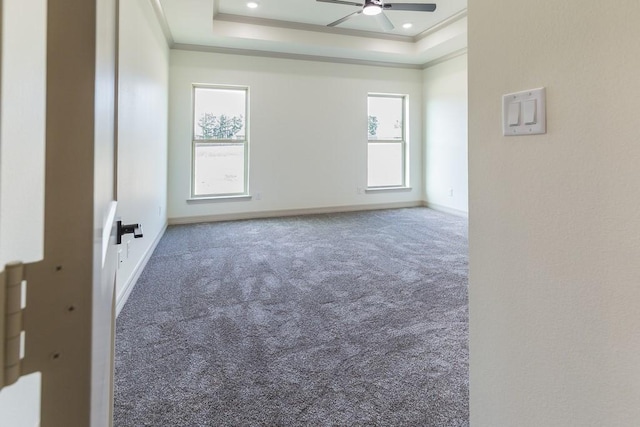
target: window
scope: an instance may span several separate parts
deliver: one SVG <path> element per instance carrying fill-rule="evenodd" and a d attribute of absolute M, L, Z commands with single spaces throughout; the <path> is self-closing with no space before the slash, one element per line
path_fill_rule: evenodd
<path fill-rule="evenodd" d="M 406 177 L 406 96 L 402 95 L 374 94 L 369 94 L 368 99 L 368 172 L 367 185 L 369 189 L 396 187 L 403 187 L 407 186 Z"/>
<path fill-rule="evenodd" d="M 193 128 L 192 197 L 221 197 L 247 194 L 248 166 L 248 88 L 217 86 L 193 86 Z"/>

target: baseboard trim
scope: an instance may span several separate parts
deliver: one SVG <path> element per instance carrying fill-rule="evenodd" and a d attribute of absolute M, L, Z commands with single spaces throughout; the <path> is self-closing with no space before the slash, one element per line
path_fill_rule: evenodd
<path fill-rule="evenodd" d="M 454 215 L 466 218 L 469 216 L 468 212 L 448 207 L 441 205 L 436 204 L 425 201 L 424 203 L 423 201 L 423 206 L 427 207 L 434 210 Z"/>
<path fill-rule="evenodd" d="M 324 207 L 314 208 L 261 211 L 226 214 L 221 214 L 201 216 L 168 218 L 169 225 L 174 225 L 237 220 L 255 219 L 318 214 L 346 212 L 365 211 L 374 210 L 419 207 L 425 204 L 421 201 L 412 201 L 408 202 L 401 202 L 377 204 L 355 205 Z"/>
<path fill-rule="evenodd" d="M 128 299 L 140 276 L 145 267 L 158 244 L 165 232 L 169 222 L 165 222 L 165 224 L 143 256 L 138 262 L 135 267 L 132 274 L 120 293 L 116 298 L 116 318 L 117 318 Z"/>

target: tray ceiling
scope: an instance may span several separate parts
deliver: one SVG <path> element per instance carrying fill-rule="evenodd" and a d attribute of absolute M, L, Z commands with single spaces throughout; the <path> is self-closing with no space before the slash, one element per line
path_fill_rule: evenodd
<path fill-rule="evenodd" d="M 420 65 L 466 48 L 466 0 L 433 1 L 437 4 L 436 12 L 385 11 L 395 28 L 385 33 L 374 17 L 358 15 L 335 27 L 326 27 L 327 24 L 359 10 L 356 6 L 318 2 L 314 0 L 256 0 L 257 8 L 247 8 L 247 0 L 152 0 L 165 21 L 166 30 L 176 47 L 221 51 L 235 50 L 241 52 L 319 57 L 327 59 L 362 61 L 407 65 Z M 404 3 L 427 3 L 428 1 L 400 0 Z M 412 23 L 411 28 L 403 28 L 404 23 Z"/>

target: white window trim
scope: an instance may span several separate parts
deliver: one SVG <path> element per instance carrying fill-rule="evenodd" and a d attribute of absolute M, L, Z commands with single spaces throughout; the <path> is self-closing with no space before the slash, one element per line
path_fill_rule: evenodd
<path fill-rule="evenodd" d="M 201 201 L 222 201 L 226 199 L 247 200 L 252 200 L 249 191 L 249 159 L 250 121 L 249 112 L 250 90 L 248 86 L 241 86 L 193 83 L 191 91 L 192 98 L 191 107 L 191 148 L 190 189 L 190 196 L 187 200 L 188 202 Z M 197 88 L 209 89 L 232 90 L 241 90 L 245 92 L 245 134 L 243 140 L 233 139 L 195 139 L 195 93 Z M 245 149 L 244 158 L 244 188 L 242 192 L 234 193 L 225 193 L 195 194 L 195 170 L 196 150 L 197 144 L 206 145 L 231 144 L 244 145 Z"/>
<path fill-rule="evenodd" d="M 412 187 L 404 186 L 388 186 L 384 187 L 380 186 L 381 187 L 369 187 L 365 189 L 365 193 L 377 193 L 386 192 L 407 191 L 412 191 L 413 189 Z"/>
<path fill-rule="evenodd" d="M 252 200 L 252 196 L 248 194 L 243 194 L 239 195 L 235 195 L 213 196 L 205 196 L 192 198 L 188 198 L 187 201 L 189 203 L 208 202 L 225 201 L 235 201 Z"/>
<path fill-rule="evenodd" d="M 396 185 L 368 186 L 368 165 L 367 168 L 367 186 L 364 191 L 367 193 L 398 190 L 411 190 L 409 179 L 409 146 L 408 142 L 409 138 L 409 94 L 377 93 L 367 93 L 367 102 L 370 97 L 402 98 L 402 137 L 400 140 L 392 139 L 371 139 L 367 131 L 367 166 L 368 164 L 368 149 L 370 143 L 396 143 L 401 144 L 402 152 L 402 184 Z M 368 108 L 367 113 L 368 116 Z"/>

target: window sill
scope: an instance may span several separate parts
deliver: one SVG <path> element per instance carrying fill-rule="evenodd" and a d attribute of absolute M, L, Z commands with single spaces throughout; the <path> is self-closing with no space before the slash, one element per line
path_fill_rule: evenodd
<path fill-rule="evenodd" d="M 188 204 L 195 203 L 217 202 L 234 201 L 243 201 L 252 200 L 252 196 L 247 194 L 243 194 L 241 195 L 219 196 L 213 196 L 193 197 L 186 200 Z"/>
<path fill-rule="evenodd" d="M 408 187 L 402 186 L 400 187 L 379 187 L 367 188 L 365 189 L 365 193 L 369 193 L 388 192 L 408 191 L 412 191 L 412 187 Z"/>

